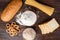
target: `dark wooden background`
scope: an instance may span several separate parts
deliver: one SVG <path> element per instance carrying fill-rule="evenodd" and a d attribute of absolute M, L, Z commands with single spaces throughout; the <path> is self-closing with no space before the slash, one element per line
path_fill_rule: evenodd
<path fill-rule="evenodd" d="M 46 4 L 47 5 L 55 8 L 54 14 L 51 17 L 45 14 L 46 14 L 36 8 L 23 4 L 24 7 L 22 7 L 22 10 L 24 10 L 24 8 L 26 8 L 27 7 L 29 10 L 32 10 L 37 13 L 38 19 L 36 23 L 34 26 L 32 26 L 33 29 L 35 29 L 36 32 L 37 32 L 37 35 L 36 37 L 35 40 L 60 40 L 60 27 L 53 32 L 53 33 L 51 33 L 44 35 L 41 34 L 41 31 L 39 29 L 37 25 L 45 22 L 51 19 L 51 18 L 55 18 L 60 25 L 60 0 L 35 0 L 43 4 Z M 6 30 L 6 26 L 5 25 L 7 24 L 5 23 L 0 20 L 0 40 L 24 40 L 22 36 L 22 32 L 25 28 L 27 28 L 27 27 L 21 27 L 22 28 L 22 30 L 20 34 L 14 37 L 10 37 L 9 34 L 6 33 L 5 29 Z M 3 10 L 10 1 L 10 0 L 0 0 L 0 15 Z M 9 23 L 11 23 L 11 22 L 15 21 L 15 18 L 12 19 Z M 30 7 L 31 7 L 31 8 Z M 26 10 L 26 9 L 25 9 Z"/>

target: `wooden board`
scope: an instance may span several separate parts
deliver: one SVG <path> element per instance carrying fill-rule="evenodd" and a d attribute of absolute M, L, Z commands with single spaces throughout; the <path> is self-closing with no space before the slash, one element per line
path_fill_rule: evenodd
<path fill-rule="evenodd" d="M 37 28 L 38 25 L 37 24 L 39 24 L 49 20 L 49 19 L 54 17 L 54 19 L 55 17 L 57 21 L 60 25 L 60 0 L 37 0 L 37 1 L 47 5 L 51 6 L 55 8 L 55 10 L 54 14 L 50 17 L 49 16 L 45 14 L 41 11 L 37 9 L 32 7 L 31 9 L 29 6 L 26 7 L 30 8 L 31 11 L 32 9 L 35 13 L 36 11 L 36 13 L 38 16 L 38 20 L 36 24 L 36 25 L 32 26 L 33 29 L 34 27 L 35 31 L 36 29 L 37 35 L 35 39 L 36 40 L 60 40 L 60 28 L 59 28 L 55 31 L 52 33 L 44 35 L 42 35 L 41 30 L 40 32 L 39 28 Z M 0 20 L 0 29 L 1 27 L 0 32 L 0 40 L 25 40 L 22 38 L 22 34 L 21 32 L 18 36 L 14 37 L 11 37 L 7 34 L 5 30 L 6 30 L 5 24 L 7 23 L 5 23 Z M 3 1 L 5 2 L 1 1 L 0 2 L 0 11 L 1 11 L 6 7 L 6 3 L 7 5 L 9 1 Z M 15 18 L 11 20 L 10 23 L 13 21 L 15 21 Z M 27 27 L 22 27 L 22 31 L 23 30 Z M 25 4 L 22 10 L 25 8 L 26 10 L 25 6 L 26 6 Z M 36 10 L 35 11 L 35 9 L 36 9 Z M 1 14 L 1 13 L 0 12 L 0 14 Z"/>

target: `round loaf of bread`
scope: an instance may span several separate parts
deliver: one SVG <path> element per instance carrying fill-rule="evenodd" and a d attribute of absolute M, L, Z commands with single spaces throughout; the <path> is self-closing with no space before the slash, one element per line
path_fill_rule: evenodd
<path fill-rule="evenodd" d="M 34 29 L 30 28 L 28 28 L 24 30 L 23 33 L 23 38 L 26 40 L 34 40 L 35 36 L 36 38 L 36 33 Z"/>

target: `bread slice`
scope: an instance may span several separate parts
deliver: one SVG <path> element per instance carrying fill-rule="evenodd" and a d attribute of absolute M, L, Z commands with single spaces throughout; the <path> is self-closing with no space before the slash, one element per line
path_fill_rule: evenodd
<path fill-rule="evenodd" d="M 39 25 L 38 25 L 41 30 L 42 34 L 45 34 L 50 33 L 56 30 L 59 26 L 58 22 L 54 19 L 56 18 L 51 19 L 49 22 Z"/>

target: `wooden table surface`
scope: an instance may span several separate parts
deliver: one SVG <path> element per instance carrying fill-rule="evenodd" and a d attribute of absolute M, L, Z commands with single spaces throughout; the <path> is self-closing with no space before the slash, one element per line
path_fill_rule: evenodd
<path fill-rule="evenodd" d="M 57 29 L 52 33 L 46 34 L 47 35 L 42 35 L 40 30 L 39 29 L 37 25 L 43 23 L 51 19 L 51 18 L 55 18 L 60 25 L 60 0 L 36 0 L 39 2 L 43 4 L 45 4 L 55 8 L 55 9 L 54 13 L 51 17 L 47 15 L 41 11 L 36 8 L 29 6 L 25 4 L 23 6 L 25 7 L 22 7 L 22 10 L 27 7 L 29 10 L 32 10 L 38 14 L 36 15 L 39 16 L 37 21 L 36 24 L 36 25 L 32 26 L 33 30 L 34 28 L 37 33 L 37 35 L 35 39 L 36 40 L 60 40 L 60 27 Z M 6 30 L 6 25 L 5 27 L 6 23 L 2 22 L 0 18 L 0 40 L 24 40 L 22 36 L 22 32 L 18 35 L 14 37 L 10 37 L 9 34 L 7 34 L 5 30 Z M 10 1 L 11 0 L 0 0 L 0 15 L 1 13 L 6 6 Z M 15 18 L 13 18 L 9 23 L 13 22 L 14 20 L 15 22 Z M 26 28 L 28 27 L 21 27 L 22 29 L 22 31 Z M 38 11 L 40 13 L 37 13 Z M 28 8 L 31 7 L 30 9 Z"/>

